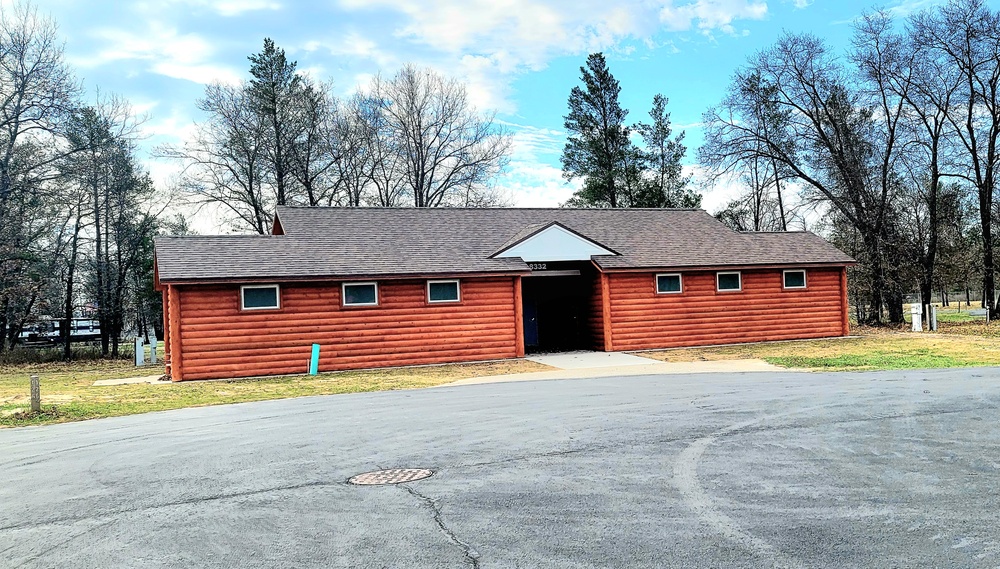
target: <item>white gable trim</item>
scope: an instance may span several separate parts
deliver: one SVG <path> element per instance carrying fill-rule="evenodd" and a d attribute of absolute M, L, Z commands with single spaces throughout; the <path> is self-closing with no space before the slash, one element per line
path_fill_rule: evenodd
<path fill-rule="evenodd" d="M 493 257 L 502 258 L 520 258 L 525 262 L 586 261 L 595 255 L 616 255 L 618 254 L 557 224 L 552 225 L 498 253 Z"/>

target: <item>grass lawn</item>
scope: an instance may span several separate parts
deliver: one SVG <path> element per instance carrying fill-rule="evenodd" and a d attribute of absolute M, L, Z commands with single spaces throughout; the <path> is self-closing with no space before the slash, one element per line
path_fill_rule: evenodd
<path fill-rule="evenodd" d="M 418 388 L 440 385 L 461 379 L 490 375 L 551 370 L 548 366 L 522 360 L 321 374 L 317 376 L 296 376 L 234 381 L 198 381 L 156 385 L 136 384 L 113 386 L 93 386 L 95 380 L 162 374 L 162 368 L 136 368 L 131 361 L 98 361 L 40 364 L 0 365 L 0 427 L 53 423 L 198 406 L 317 395 Z M 28 413 L 31 374 L 40 375 L 43 412 L 39 414 Z"/>
<path fill-rule="evenodd" d="M 993 335 L 1000 336 L 1000 325 L 992 324 L 987 328 L 982 322 L 963 324 L 955 323 L 939 327 L 940 333 L 912 333 L 862 329 L 854 331 L 860 337 L 707 348 L 690 348 L 641 353 L 646 357 L 672 362 L 737 359 L 761 359 L 778 366 L 827 371 L 851 371 L 983 366 L 1000 365 L 1000 344 Z M 990 335 L 981 335 L 984 330 Z"/>
<path fill-rule="evenodd" d="M 93 386 L 95 380 L 154 375 L 163 369 L 158 367 L 135 368 L 131 361 L 92 360 L 69 363 L 48 363 L 0 364 L 0 427 L 43 424 L 199 406 L 305 396 L 430 387 L 472 377 L 548 370 L 552 368 L 524 360 L 331 373 L 314 376 L 294 376 L 246 380 Z M 671 362 L 758 358 L 780 366 L 828 371 L 844 371 L 955 367 L 1000 365 L 1000 323 L 986 324 L 984 319 L 966 320 L 941 320 L 938 333 L 915 333 L 857 328 L 855 338 L 641 352 L 643 356 Z M 41 376 L 43 413 L 29 414 L 29 375 Z"/>

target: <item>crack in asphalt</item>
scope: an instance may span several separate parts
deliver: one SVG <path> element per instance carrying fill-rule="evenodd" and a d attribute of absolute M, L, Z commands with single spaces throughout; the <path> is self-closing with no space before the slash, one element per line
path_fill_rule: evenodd
<path fill-rule="evenodd" d="M 460 548 L 473 569 L 479 569 L 479 562 L 480 554 L 476 549 L 457 536 L 455 532 L 444 523 L 440 507 L 436 501 L 421 493 L 405 483 L 397 485 L 405 490 L 412 496 L 417 499 L 433 513 L 433 519 L 439 528 L 448 538 L 452 542 Z"/>
<path fill-rule="evenodd" d="M 73 523 L 81 521 L 99 519 L 126 514 L 184 505 L 189 505 L 265 494 L 277 492 L 307 488 L 331 486 L 344 486 L 345 482 L 337 481 L 313 481 L 304 483 L 252 490 L 192 498 L 130 508 L 125 508 L 91 515 L 69 516 L 41 521 L 21 523 L 4 526 L 0 526 L 0 532 L 33 528 L 64 523 Z"/>

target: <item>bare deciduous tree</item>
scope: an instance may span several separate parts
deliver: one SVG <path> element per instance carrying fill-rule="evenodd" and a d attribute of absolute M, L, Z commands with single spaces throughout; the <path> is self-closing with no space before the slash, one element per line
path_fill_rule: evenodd
<path fill-rule="evenodd" d="M 1000 316 L 996 305 L 994 211 L 1000 153 L 1000 14 L 991 11 L 983 0 L 954 0 L 943 7 L 918 14 L 910 21 L 916 43 L 924 47 L 923 52 L 942 62 L 961 79 L 961 87 L 955 97 L 960 99 L 944 115 L 962 150 L 963 166 L 955 173 L 975 186 L 978 198 L 983 255 L 982 262 L 982 281 L 984 305 L 993 319 Z"/>
<path fill-rule="evenodd" d="M 494 120 L 492 115 L 480 115 L 469 103 L 464 85 L 455 79 L 446 78 L 430 70 L 407 66 L 390 78 L 378 76 L 373 80 L 368 96 L 379 106 L 375 117 L 385 121 L 385 127 L 390 139 L 390 148 L 400 159 L 394 176 L 405 180 L 405 187 L 414 207 L 457 206 L 475 206 L 493 202 L 491 183 L 506 165 L 511 139 Z"/>
<path fill-rule="evenodd" d="M 269 230 L 277 196 L 265 181 L 267 156 L 265 132 L 266 124 L 248 102 L 246 91 L 242 85 L 234 86 L 216 83 L 208 86 L 204 97 L 198 101 L 198 108 L 207 115 L 207 119 L 195 127 L 193 137 L 181 146 L 168 145 L 157 148 L 157 156 L 179 161 L 184 166 L 181 177 L 181 186 L 194 202 L 202 205 L 211 204 L 220 206 L 236 229 L 265 235 Z"/>
<path fill-rule="evenodd" d="M 779 171 L 784 169 L 858 230 L 868 258 L 870 321 L 879 323 L 883 308 L 888 308 L 889 321 L 902 322 L 902 287 L 898 273 L 897 244 L 899 230 L 894 212 L 899 186 L 895 173 L 902 106 L 898 101 L 872 100 L 854 86 L 856 81 L 818 37 L 787 34 L 772 47 L 756 55 L 745 69 L 738 72 L 722 105 L 706 113 L 707 133 L 701 159 L 712 168 L 723 169 L 729 165 L 759 159 L 775 162 Z M 767 123 L 778 128 L 762 129 L 754 117 L 761 107 L 778 116 Z"/>
<path fill-rule="evenodd" d="M 37 9 L 25 2 L 0 5 L 0 352 L 16 338 L 21 325 L 31 310 L 44 279 L 41 271 L 51 269 L 50 262 L 60 241 L 51 229 L 60 225 L 49 202 L 47 182 L 57 176 L 55 165 L 67 152 L 57 138 L 63 122 L 75 103 L 79 87 L 63 57 L 63 51 L 54 21 L 38 14 Z"/>

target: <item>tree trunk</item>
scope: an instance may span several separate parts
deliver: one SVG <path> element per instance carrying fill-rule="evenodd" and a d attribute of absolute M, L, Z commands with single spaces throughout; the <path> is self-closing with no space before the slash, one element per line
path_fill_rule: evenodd
<path fill-rule="evenodd" d="M 71 339 L 72 329 L 75 269 L 77 260 L 78 246 L 78 241 L 80 230 L 80 220 L 81 212 L 77 211 L 77 218 L 71 243 L 70 257 L 67 267 L 66 296 L 64 308 L 63 335 L 63 359 L 67 361 L 72 360 Z"/>

